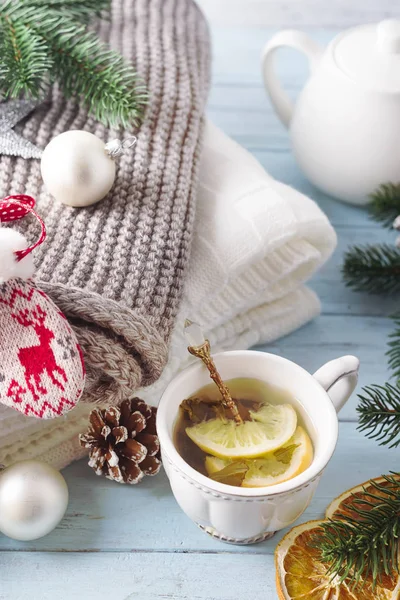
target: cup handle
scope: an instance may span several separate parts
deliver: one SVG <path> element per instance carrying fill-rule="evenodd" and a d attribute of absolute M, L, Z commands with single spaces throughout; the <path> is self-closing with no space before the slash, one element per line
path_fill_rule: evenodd
<path fill-rule="evenodd" d="M 303 32 L 294 30 L 283 30 L 274 35 L 270 41 L 265 46 L 262 57 L 262 69 L 265 87 L 273 105 L 279 117 L 285 126 L 289 127 L 293 111 L 292 104 L 290 100 L 282 88 L 276 75 L 274 69 L 274 56 L 277 50 L 282 47 L 291 47 L 305 54 L 309 61 L 312 71 L 318 60 L 322 54 L 322 50 L 318 44 L 311 39 Z"/>
<path fill-rule="evenodd" d="M 353 392 L 357 384 L 359 367 L 359 360 L 356 356 L 347 355 L 331 361 L 322 366 L 319 370 L 315 372 L 313 376 L 328 394 L 337 412 L 339 412 Z"/>

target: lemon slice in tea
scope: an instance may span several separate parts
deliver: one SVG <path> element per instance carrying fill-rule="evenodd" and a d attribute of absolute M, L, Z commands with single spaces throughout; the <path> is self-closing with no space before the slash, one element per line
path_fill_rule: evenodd
<path fill-rule="evenodd" d="M 313 450 L 311 440 L 303 428 L 298 426 L 293 436 L 280 448 L 261 457 L 254 459 L 237 459 L 245 464 L 248 468 L 241 484 L 242 487 L 261 487 L 273 485 L 289 480 L 305 470 L 311 464 L 313 457 Z M 207 472 L 210 477 L 234 462 L 232 461 L 211 456 L 207 456 L 205 462 L 205 467 Z"/>
<path fill-rule="evenodd" d="M 295 409 L 289 404 L 274 405 L 270 404 L 263 404 L 259 410 L 250 412 L 251 419 L 237 425 L 233 420 L 217 418 L 202 422 L 191 427 L 187 427 L 185 431 L 189 438 L 200 448 L 207 453 L 222 458 L 250 458 L 257 457 L 277 449 L 287 442 L 294 434 L 297 423 L 297 417 Z"/>

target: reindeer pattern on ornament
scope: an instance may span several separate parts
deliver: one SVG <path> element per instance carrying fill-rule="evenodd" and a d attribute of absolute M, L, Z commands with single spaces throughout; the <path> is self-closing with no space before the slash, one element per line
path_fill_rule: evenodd
<path fill-rule="evenodd" d="M 0 354 L 3 358 L 0 382 L 0 401 L 26 414 L 42 418 L 50 418 L 63 413 L 74 406 L 82 393 L 84 381 L 84 367 L 81 352 L 72 330 L 64 316 L 45 294 L 30 282 L 14 279 L 0 286 L 0 327 L 3 334 L 2 340 L 7 339 L 7 348 L 0 348 Z M 66 352 L 67 344 L 71 351 Z"/>
<path fill-rule="evenodd" d="M 16 313 L 12 313 L 12 317 L 16 319 L 23 327 L 33 327 L 34 330 L 39 340 L 39 344 L 18 349 L 18 358 L 24 370 L 26 385 L 35 400 L 39 400 L 39 394 L 47 394 L 47 390 L 42 383 L 41 378 L 44 373 L 47 373 L 52 383 L 57 386 L 63 391 L 67 382 L 67 376 L 65 370 L 58 365 L 52 348 L 51 343 L 55 336 L 54 334 L 45 324 L 47 313 L 42 309 L 40 305 L 36 305 L 32 310 L 26 308 Z M 55 374 L 59 375 L 63 382 L 58 379 Z"/>
<path fill-rule="evenodd" d="M 74 333 L 64 315 L 44 292 L 33 283 L 34 267 L 31 252 L 46 240 L 45 222 L 35 210 L 35 199 L 28 195 L 18 194 L 0 199 L 0 239 L 2 246 L 0 261 L 0 402 L 29 416 L 40 418 L 51 418 L 62 414 L 74 407 L 82 394 L 85 382 L 85 370 L 82 354 Z M 19 233 L 1 225 L 12 223 L 29 216 L 35 218 L 40 227 L 40 235 L 32 245 Z"/>

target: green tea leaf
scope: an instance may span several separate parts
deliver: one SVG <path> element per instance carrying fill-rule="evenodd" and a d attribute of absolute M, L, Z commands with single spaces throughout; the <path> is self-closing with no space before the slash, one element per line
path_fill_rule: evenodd
<path fill-rule="evenodd" d="M 289 464 L 291 462 L 293 455 L 294 451 L 300 446 L 297 444 L 290 444 L 290 445 L 279 448 L 273 453 L 277 460 L 285 464 Z"/>
<path fill-rule="evenodd" d="M 209 474 L 209 478 L 215 481 L 229 485 L 236 486 L 241 486 L 248 470 L 249 466 L 244 462 L 239 461 L 235 461 L 222 469 L 210 475 Z"/>
<path fill-rule="evenodd" d="M 189 420 L 194 424 L 196 424 L 210 419 L 217 418 L 225 419 L 225 409 L 221 401 L 213 400 L 203 397 L 192 397 L 182 401 L 180 407 L 186 415 Z"/>

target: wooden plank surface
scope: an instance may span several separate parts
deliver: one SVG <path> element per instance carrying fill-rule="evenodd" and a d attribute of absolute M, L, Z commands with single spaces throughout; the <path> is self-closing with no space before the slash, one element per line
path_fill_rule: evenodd
<path fill-rule="evenodd" d="M 31 553 L 15 553 L 12 557 L 0 554 L 0 568 L 6 564 L 7 568 L 2 574 L 0 600 L 53 600 L 58 599 L 81 600 L 159 600 L 271 600 L 276 597 L 272 556 L 252 555 L 243 560 L 242 556 L 216 553 L 205 554 L 139 553 L 65 554 L 61 557 L 53 554 Z M 21 585 L 22 576 L 27 585 Z"/>
<path fill-rule="evenodd" d="M 64 470 L 71 494 L 71 500 L 66 517 L 60 526 L 47 537 L 32 543 L 19 543 L 0 536 L 0 600 L 110 600 L 126 600 L 135 598 L 148 600 L 277 600 L 274 584 L 273 550 L 282 533 L 262 544 L 246 547 L 230 546 L 212 539 L 196 528 L 175 503 L 164 474 L 137 487 L 120 486 L 95 476 L 82 461 Z M 355 423 L 342 423 L 336 452 L 325 472 L 315 498 L 300 521 L 321 518 L 328 503 L 345 489 L 392 469 L 398 469 L 398 453 L 376 445 L 356 431 Z"/>
<path fill-rule="evenodd" d="M 137 487 L 121 486 L 97 477 L 82 460 L 64 471 L 72 497 L 66 517 L 52 534 L 35 542 L 19 543 L 0 535 L 0 600 L 110 600 L 159 600 L 277 600 L 274 582 L 273 551 L 282 534 L 260 545 L 245 548 L 225 545 L 208 537 L 190 522 L 175 503 L 164 474 Z M 326 44 L 341 26 L 400 13 L 400 8 L 389 0 L 354 1 L 293 0 L 199 0 L 213 20 L 214 61 L 213 80 L 208 113 L 213 121 L 252 152 L 272 175 L 309 195 L 318 202 L 337 229 L 339 244 L 334 257 L 310 283 L 322 299 L 323 315 L 300 330 L 263 349 L 284 355 L 313 372 L 324 362 L 342 354 L 354 353 L 361 358 L 360 385 L 384 382 L 388 376 L 385 354 L 387 337 L 392 327 L 388 315 L 396 309 L 396 302 L 354 293 L 344 286 L 340 271 L 344 253 L 350 244 L 388 240 L 391 236 L 368 218 L 364 210 L 339 203 L 314 189 L 301 173 L 291 154 L 288 134 L 275 115 L 262 86 L 259 59 L 263 45 L 278 27 L 310 25 L 310 34 L 322 44 Z M 398 469 L 398 452 L 377 446 L 356 430 L 356 395 L 341 412 L 340 438 L 336 452 L 324 475 L 315 497 L 301 520 L 320 518 L 330 501 L 345 489 L 391 469 Z M 278 67 L 283 82 L 291 95 L 296 98 L 307 75 L 307 65 L 302 57 L 293 52 L 282 52 Z"/>
<path fill-rule="evenodd" d="M 66 516 L 57 529 L 41 540 L 20 543 L 0 535 L 0 552 L 16 550 L 46 552 L 142 552 L 213 552 L 233 554 L 273 554 L 274 548 L 282 533 L 264 543 L 245 547 L 228 545 L 213 539 L 196 527 L 184 514 L 176 503 L 170 491 L 168 482 L 164 473 L 153 479 L 148 478 L 138 486 L 122 486 L 96 476 L 83 460 L 64 470 L 71 496 Z M 389 470 L 398 470 L 398 452 L 377 445 L 356 430 L 356 423 L 342 422 L 336 451 L 324 474 L 315 498 L 301 520 L 320 519 L 328 503 L 346 489 Z"/>

